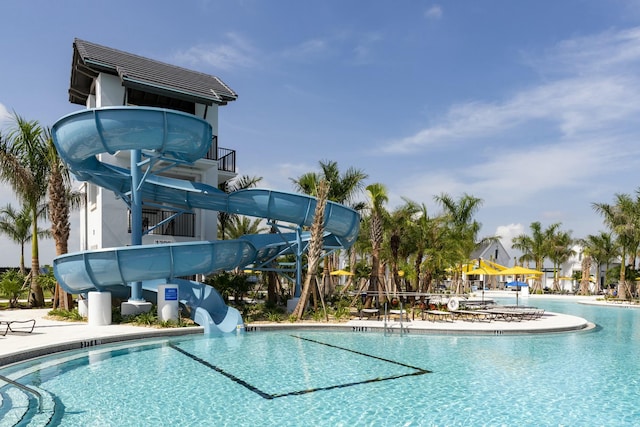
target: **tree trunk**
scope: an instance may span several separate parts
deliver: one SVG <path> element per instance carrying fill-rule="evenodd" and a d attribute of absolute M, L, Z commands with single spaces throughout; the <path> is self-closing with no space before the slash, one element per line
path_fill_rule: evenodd
<path fill-rule="evenodd" d="M 591 264 L 591 259 L 589 256 L 585 256 L 582 261 L 582 277 L 581 277 L 579 293 L 581 295 L 590 295 L 589 284 Z"/>
<path fill-rule="evenodd" d="M 277 283 L 277 274 L 273 271 L 268 271 L 267 274 L 267 302 L 271 304 L 277 304 L 277 295 L 276 291 Z"/>
<path fill-rule="evenodd" d="M 323 238 L 325 210 L 329 188 L 327 181 L 323 180 L 318 184 L 317 200 L 311 232 L 311 238 L 308 251 L 308 264 L 307 273 L 299 301 L 293 313 L 297 320 L 301 320 L 308 301 L 311 284 L 317 289 L 317 271 L 323 244 Z"/>
<path fill-rule="evenodd" d="M 21 246 L 20 266 L 20 271 L 23 276 L 27 275 L 26 274 L 25 260 L 24 253 L 24 243 L 22 243 Z"/>
<path fill-rule="evenodd" d="M 624 247 L 621 258 L 622 262 L 620 268 L 620 277 L 618 289 L 618 299 L 625 300 L 629 299 L 628 290 L 628 286 L 626 282 L 626 266 L 625 264 L 626 254 Z"/>
<path fill-rule="evenodd" d="M 65 180 L 60 165 L 59 160 L 56 155 L 52 162 L 48 186 L 49 200 L 49 217 L 51 224 L 51 231 L 55 241 L 56 251 L 56 255 L 63 255 L 68 253 L 68 241 L 70 233 L 70 223 L 69 218 L 70 204 L 69 187 L 65 184 Z M 58 307 L 65 310 L 71 310 L 73 307 L 73 296 L 65 291 L 59 284 L 56 284 L 56 291 L 54 295 L 54 307 Z"/>
<path fill-rule="evenodd" d="M 28 300 L 30 306 L 38 308 L 40 307 L 44 307 L 44 296 L 42 288 L 37 280 L 40 268 L 39 261 L 38 239 L 37 232 L 37 219 L 36 208 L 34 208 L 32 223 L 32 258 L 31 277 L 30 294 Z"/>

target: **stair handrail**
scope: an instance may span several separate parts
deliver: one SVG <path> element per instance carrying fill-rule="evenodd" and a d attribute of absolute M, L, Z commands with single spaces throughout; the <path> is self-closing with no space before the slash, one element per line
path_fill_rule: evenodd
<path fill-rule="evenodd" d="M 0 374 L 0 380 L 12 385 L 26 392 L 36 396 L 38 400 L 38 412 L 42 412 L 43 400 L 42 395 L 38 391 L 18 382 L 4 376 Z"/>

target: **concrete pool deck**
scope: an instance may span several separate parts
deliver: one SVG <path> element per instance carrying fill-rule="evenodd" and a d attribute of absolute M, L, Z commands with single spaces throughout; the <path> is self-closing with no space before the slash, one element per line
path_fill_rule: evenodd
<path fill-rule="evenodd" d="M 40 356 L 62 351 L 90 347 L 98 345 L 130 340 L 204 333 L 202 327 L 170 328 L 160 329 L 122 324 L 103 326 L 93 326 L 83 322 L 76 322 L 47 319 L 48 309 L 0 310 L 0 321 L 15 321 L 35 319 L 36 323 L 32 334 L 22 331 L 10 332 L 5 336 L 0 336 L 0 367 L 17 362 Z M 292 323 L 287 322 L 275 323 L 250 323 L 246 325 L 247 332 L 283 329 L 326 329 L 359 332 L 379 332 L 421 334 L 487 334 L 491 335 L 547 333 L 577 331 L 589 329 L 595 326 L 587 320 L 579 317 L 559 313 L 545 312 L 543 316 L 535 320 L 507 321 L 502 320 L 482 321 L 456 320 L 452 322 L 415 319 L 401 322 L 397 318 L 389 321 L 372 319 L 354 319 L 338 323 L 316 322 Z M 595 298 L 575 298 L 575 302 L 597 303 Z"/>
<path fill-rule="evenodd" d="M 92 326 L 85 322 L 77 322 L 48 319 L 47 314 L 52 309 L 28 309 L 0 310 L 0 321 L 19 321 L 33 319 L 37 320 L 32 333 L 28 333 L 23 330 L 27 326 L 16 325 L 17 332 L 9 332 L 4 336 L 0 336 L 0 367 L 16 362 L 40 356 L 57 352 L 128 340 L 158 337 L 203 333 L 203 327 L 173 328 L 165 328 L 161 329 L 121 324 L 104 326 Z M 4 324 L 0 329 L 4 333 Z"/>

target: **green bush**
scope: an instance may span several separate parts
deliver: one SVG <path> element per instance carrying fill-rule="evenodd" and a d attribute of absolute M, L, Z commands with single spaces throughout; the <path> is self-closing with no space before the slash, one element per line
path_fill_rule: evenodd
<path fill-rule="evenodd" d="M 81 316 L 76 308 L 72 309 L 74 310 L 54 309 L 48 312 L 48 315 L 51 316 L 73 321 L 81 321 L 86 319 Z"/>
<path fill-rule="evenodd" d="M 154 306 L 150 311 L 142 313 L 136 314 L 138 315 L 123 316 L 122 323 L 128 323 L 136 325 L 140 325 L 149 326 L 159 324 L 159 322 L 156 314 L 157 310 Z"/>
<path fill-rule="evenodd" d="M 0 294 L 9 299 L 9 306 L 12 308 L 18 307 L 18 299 L 28 290 L 23 287 L 25 277 L 18 270 L 8 270 L 0 276 Z"/>
<path fill-rule="evenodd" d="M 278 322 L 278 323 L 282 321 L 282 314 L 278 312 L 272 311 L 271 311 L 267 313 L 267 319 L 272 322 Z"/>
<path fill-rule="evenodd" d="M 243 273 L 238 273 L 222 272 L 212 276 L 208 276 L 205 280 L 205 284 L 214 287 L 221 295 L 226 303 L 228 303 L 230 297 L 233 296 L 236 305 L 242 302 L 243 296 L 250 290 L 253 285 L 253 282 L 249 281 L 247 275 Z"/>
<path fill-rule="evenodd" d="M 36 279 L 37 283 L 40 285 L 44 292 L 47 292 L 53 295 L 55 291 L 55 287 L 57 283 L 57 281 L 53 273 L 53 268 L 47 265 L 44 269 L 46 272 L 39 274 Z"/>
<path fill-rule="evenodd" d="M 349 306 L 346 306 L 340 305 L 335 309 L 334 316 L 337 320 L 339 320 L 350 317 L 350 310 Z"/>

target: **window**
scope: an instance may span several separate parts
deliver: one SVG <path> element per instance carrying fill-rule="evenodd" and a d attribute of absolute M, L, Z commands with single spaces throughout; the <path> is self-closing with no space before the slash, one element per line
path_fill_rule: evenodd
<path fill-rule="evenodd" d="M 180 111 L 192 114 L 195 114 L 195 103 L 174 98 L 172 98 L 162 95 L 145 92 L 132 88 L 127 88 L 127 104 L 131 105 L 152 107 L 165 108 Z"/>

